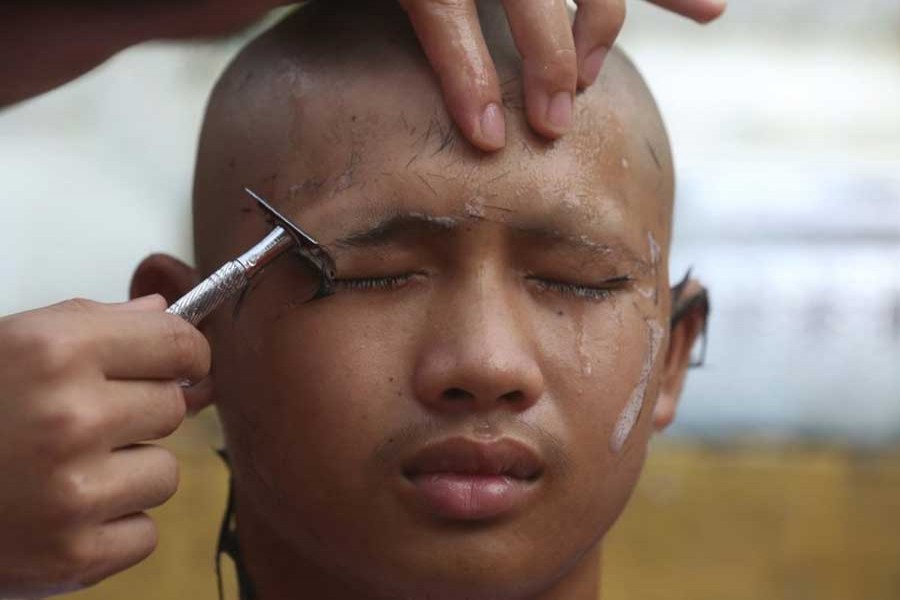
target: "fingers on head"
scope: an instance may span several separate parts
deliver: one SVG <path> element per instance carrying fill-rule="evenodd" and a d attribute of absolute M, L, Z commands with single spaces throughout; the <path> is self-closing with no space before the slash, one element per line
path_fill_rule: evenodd
<path fill-rule="evenodd" d="M 476 146 L 487 151 L 497 150 L 505 144 L 506 133 L 499 84 L 495 68 L 483 37 L 474 0 L 399 0 L 407 12 L 425 53 L 440 81 L 447 109 L 463 134 Z"/>
<path fill-rule="evenodd" d="M 604 63 L 608 53 L 622 29 L 626 15 L 626 7 L 625 0 L 577 0 L 578 9 L 573 29 L 578 59 L 578 86 L 583 89 L 594 83 Z"/>
<path fill-rule="evenodd" d="M 727 0 L 647 0 L 652 3 L 672 12 L 694 20 L 701 23 L 707 23 L 714 20 L 723 14 L 727 6 Z"/>
<path fill-rule="evenodd" d="M 523 80 L 526 102 L 526 111 L 529 122 L 536 131 L 553 140 L 568 131 L 572 123 L 574 94 L 576 90 L 578 67 L 573 35 L 565 0 L 504 0 L 504 5 L 516 46 L 522 58 Z"/>

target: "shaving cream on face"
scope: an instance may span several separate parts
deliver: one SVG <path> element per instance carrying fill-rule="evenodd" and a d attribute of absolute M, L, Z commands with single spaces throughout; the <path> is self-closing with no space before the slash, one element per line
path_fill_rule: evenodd
<path fill-rule="evenodd" d="M 464 206 L 464 213 L 467 217 L 477 219 L 484 219 L 486 213 L 484 203 L 481 199 L 477 197 L 471 201 L 466 202 Z"/>
<path fill-rule="evenodd" d="M 647 391 L 650 380 L 665 333 L 664 329 L 658 322 L 647 320 L 648 332 L 648 347 L 638 382 L 616 423 L 610 441 L 610 449 L 615 454 L 619 454 L 622 450 L 640 416 L 646 401 Z"/>
<path fill-rule="evenodd" d="M 435 216 L 416 212 L 408 213 L 413 217 L 444 227 L 452 227 L 458 224 L 461 221 L 457 218 L 446 216 Z"/>

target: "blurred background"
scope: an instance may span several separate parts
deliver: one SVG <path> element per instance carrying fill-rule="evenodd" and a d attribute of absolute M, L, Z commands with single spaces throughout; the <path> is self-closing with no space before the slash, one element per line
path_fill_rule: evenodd
<path fill-rule="evenodd" d="M 676 426 L 655 442 L 635 498 L 611 535 L 606 553 L 604 600 L 847 600 L 897 600 L 900 596 L 900 99 L 900 4 L 896 0 L 735 2 L 722 20 L 704 29 L 634 0 L 621 43 L 644 72 L 666 118 L 676 156 L 679 185 L 672 277 L 678 280 L 688 267 L 711 288 L 713 305 L 706 366 L 691 373 Z M 132 269 L 145 254 L 160 250 L 191 260 L 189 197 L 196 140 L 207 94 L 229 59 L 256 30 L 215 42 L 148 44 L 129 50 L 65 88 L 0 112 L 0 182 L 5 198 L 0 276 L 8 283 L 0 300 L 0 315 L 77 296 L 109 301 L 124 300 Z M 157 512 L 164 533 L 159 551 L 142 566 L 73 598 L 214 598 L 213 544 L 225 497 L 226 475 L 211 450 L 219 441 L 213 413 L 194 419 L 168 443 L 183 457 L 182 489 L 171 503 Z"/>

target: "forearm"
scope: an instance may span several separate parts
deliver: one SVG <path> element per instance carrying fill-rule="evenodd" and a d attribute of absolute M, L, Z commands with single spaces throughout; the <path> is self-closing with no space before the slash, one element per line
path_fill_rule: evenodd
<path fill-rule="evenodd" d="M 202 0 L 193 2 L 159 1 L 137 2 L 12 2 L 1 12 L 0 29 L 0 108 L 55 88 L 89 71 L 123 49 L 151 39 L 166 38 L 171 39 L 214 36 L 232 32 L 248 24 L 269 9 L 282 3 L 272 0 L 251 2 Z"/>

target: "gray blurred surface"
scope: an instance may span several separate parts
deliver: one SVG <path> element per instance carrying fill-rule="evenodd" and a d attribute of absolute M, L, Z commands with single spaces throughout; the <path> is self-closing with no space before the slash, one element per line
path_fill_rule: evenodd
<path fill-rule="evenodd" d="M 677 158 L 679 197 L 672 275 L 676 280 L 690 264 L 714 292 L 708 367 L 692 373 L 674 433 L 710 437 L 744 434 L 772 437 L 819 435 L 872 444 L 900 436 L 900 101 L 900 2 L 884 0 L 852 3 L 762 0 L 734 3 L 725 19 L 705 30 L 635 1 L 622 41 L 649 80 L 668 122 Z M 0 113 L 0 187 L 5 197 L 0 275 L 6 283 L 0 302 L 0 315 L 80 295 L 109 301 L 124 299 L 132 268 L 147 253 L 161 250 L 191 260 L 189 197 L 196 140 L 206 97 L 215 79 L 242 40 L 210 44 L 149 44 L 125 52 L 93 73 L 60 90 Z"/>

